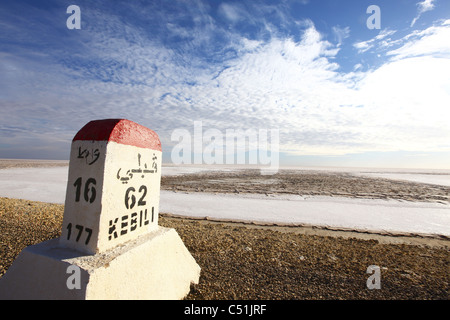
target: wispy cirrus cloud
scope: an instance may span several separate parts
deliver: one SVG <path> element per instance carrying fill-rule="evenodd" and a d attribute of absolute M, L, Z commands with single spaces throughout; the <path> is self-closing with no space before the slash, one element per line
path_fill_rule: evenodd
<path fill-rule="evenodd" d="M 432 2 L 435 2 L 435 0 L 424 0 L 422 1 L 417 3 L 418 11 L 417 15 L 412 21 L 410 27 L 413 27 L 417 21 L 421 16 L 425 12 L 433 10 L 435 8 L 435 4 Z"/>
<path fill-rule="evenodd" d="M 363 53 L 373 48 L 380 47 L 388 47 L 390 44 L 391 40 L 389 37 L 393 35 L 397 32 L 396 30 L 382 29 L 378 35 L 366 41 L 362 41 L 354 43 L 353 46 L 357 49 L 359 53 Z"/>
<path fill-rule="evenodd" d="M 347 25 L 347 27 L 333 26 L 332 29 L 333 32 L 338 45 L 341 45 L 344 39 L 348 38 L 350 34 L 350 29 Z"/>
<path fill-rule="evenodd" d="M 450 38 L 450 20 L 445 20 L 424 30 L 416 30 L 395 42 L 403 45 L 398 48 L 391 50 L 386 54 L 397 59 L 401 59 L 410 57 L 425 56 L 432 56 L 438 58 L 450 58 L 450 47 L 447 40 Z"/>

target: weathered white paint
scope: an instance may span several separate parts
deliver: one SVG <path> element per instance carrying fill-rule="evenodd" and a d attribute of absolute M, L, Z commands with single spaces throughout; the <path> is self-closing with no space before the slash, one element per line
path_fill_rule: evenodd
<path fill-rule="evenodd" d="M 62 229 L 61 244 L 91 254 L 99 253 L 149 232 L 157 227 L 159 206 L 161 171 L 161 151 L 142 148 L 121 144 L 111 141 L 73 141 L 72 146 L 66 196 L 64 218 Z M 97 161 L 89 165 L 85 158 L 78 158 L 79 150 L 98 150 L 99 157 Z M 92 202 L 93 194 L 95 188 L 95 197 Z M 87 187 L 87 194 L 85 199 L 85 191 Z"/>

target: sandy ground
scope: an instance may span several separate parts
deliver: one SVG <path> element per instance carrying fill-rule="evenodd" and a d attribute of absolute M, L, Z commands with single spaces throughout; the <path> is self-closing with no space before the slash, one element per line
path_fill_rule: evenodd
<path fill-rule="evenodd" d="M 174 217 L 167 212 L 161 214 L 160 225 L 175 228 L 202 269 L 200 283 L 192 287 L 187 299 L 385 299 L 439 299 L 448 300 L 450 296 L 450 241 L 444 238 L 428 237 L 395 236 L 306 226 L 302 227 L 270 226 Z M 449 203 L 449 188 L 444 186 L 419 184 L 408 182 L 374 178 L 370 179 L 358 177 L 344 173 L 305 172 L 275 176 L 262 176 L 253 171 L 222 173 L 197 171 L 190 175 L 169 175 L 162 178 L 162 189 L 180 191 L 271 194 L 286 193 L 300 195 L 325 195 L 381 199 L 395 199 L 425 203 Z M 27 246 L 60 236 L 64 205 L 16 199 L 0 198 L 0 276 L 5 273 L 20 251 Z M 371 264 L 381 268 L 381 289 L 369 290 L 365 284 L 369 276 L 366 271 Z M 0 166 L 17 167 L 33 164 L 28 161 L 17 163 L 0 161 Z M 64 165 L 60 161 L 48 165 Z"/>
<path fill-rule="evenodd" d="M 29 159 L 31 160 L 23 159 L 0 159 L 0 169 L 15 168 L 22 168 L 51 167 L 68 166 L 69 162 L 70 161 L 64 160 L 37 160 Z"/>

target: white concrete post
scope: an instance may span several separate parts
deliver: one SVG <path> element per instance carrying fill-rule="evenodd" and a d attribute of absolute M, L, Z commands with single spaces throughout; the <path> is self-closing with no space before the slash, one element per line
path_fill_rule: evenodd
<path fill-rule="evenodd" d="M 72 142 L 65 207 L 61 237 L 25 248 L 0 280 L 0 299 L 181 299 L 189 293 L 191 283 L 199 283 L 200 269 L 175 230 L 158 226 L 161 170 L 161 144 L 156 132 L 130 121 L 122 119 L 106 119 L 89 122 L 77 133 Z"/>
<path fill-rule="evenodd" d="M 79 131 L 73 140 L 71 150 L 69 174 L 66 194 L 64 218 L 62 229 L 61 244 L 91 254 L 99 253 L 156 229 L 158 220 L 161 172 L 161 143 L 156 133 L 149 129 L 128 120 L 109 119 L 90 122 Z"/>

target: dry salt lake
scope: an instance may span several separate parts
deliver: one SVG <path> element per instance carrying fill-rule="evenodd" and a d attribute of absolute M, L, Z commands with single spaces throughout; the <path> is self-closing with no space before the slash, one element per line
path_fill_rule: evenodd
<path fill-rule="evenodd" d="M 161 189 L 160 212 L 181 216 L 218 220 L 241 221 L 265 224 L 294 225 L 305 225 L 366 231 L 450 236 L 450 203 L 448 199 L 450 187 L 450 170 L 431 170 L 352 168 L 285 167 L 280 168 L 281 172 L 324 173 L 335 173 L 364 178 L 381 178 L 393 181 L 403 181 L 436 186 L 444 190 L 448 198 L 441 201 L 426 202 L 420 201 L 407 201 L 400 199 L 380 199 L 345 197 L 338 196 L 283 193 L 270 194 L 245 192 L 241 193 L 204 192 L 168 190 Z M 63 204 L 65 199 L 67 185 L 68 165 L 64 162 L 29 161 L 26 165 L 4 166 L 0 171 L 0 197 L 4 197 Z M 186 166 L 163 165 L 161 177 L 179 177 L 210 172 L 217 179 L 221 174 L 238 173 L 248 167 L 231 166 L 192 165 Z M 270 184 L 270 178 L 255 183 Z"/>

